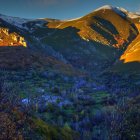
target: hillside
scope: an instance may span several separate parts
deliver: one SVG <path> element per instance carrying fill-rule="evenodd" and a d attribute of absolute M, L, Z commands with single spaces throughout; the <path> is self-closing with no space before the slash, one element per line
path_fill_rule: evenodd
<path fill-rule="evenodd" d="M 140 94 L 140 19 L 140 15 L 128 11 L 122 8 L 109 6 L 103 6 L 82 17 L 69 20 L 63 20 L 43 18 L 44 19 L 25 19 L 16 17 L 12 17 L 0 14 L 0 122 L 0 139 L 4 140 L 20 139 L 46 140 L 107 140 L 111 139 L 116 140 L 123 140 L 139 139 L 140 122 Z"/>
<path fill-rule="evenodd" d="M 140 52 L 140 23 L 136 23 L 136 26 L 139 31 L 139 34 L 127 48 L 123 55 L 122 55 L 120 59 L 123 60 L 124 60 L 125 63 L 132 62 L 140 62 L 140 54 L 139 56 Z"/>
<path fill-rule="evenodd" d="M 18 27 L 15 27 L 7 22 L 6 22 L 2 19 L 0 17 L 0 46 L 21 46 L 26 47 L 27 45 L 27 44 L 24 37 L 22 37 L 24 36 L 20 34 L 18 29 L 16 28 Z"/>
<path fill-rule="evenodd" d="M 132 41 L 133 42 L 129 44 L 126 49 L 120 57 L 120 61 L 117 61 L 113 67 L 113 71 L 117 72 L 121 72 L 129 74 L 134 74 L 138 75 L 136 76 L 137 78 L 135 79 L 139 79 L 138 76 L 140 72 L 139 70 L 140 66 L 140 54 L 139 56 L 140 52 L 140 25 L 139 21 L 140 19 L 140 15 L 134 15 L 133 17 L 131 13 L 131 15 L 132 19 L 131 19 L 133 23 L 134 23 L 137 28 L 139 32 L 139 33 L 136 38 Z"/>
<path fill-rule="evenodd" d="M 0 33 L 0 46 L 21 46 L 26 47 L 27 51 L 31 53 L 43 53 L 43 55 L 49 55 L 49 57 L 53 57 L 59 61 L 65 64 L 66 63 L 80 70 L 88 71 L 90 74 L 92 70 L 96 75 L 104 70 L 112 67 L 118 61 L 123 59 L 125 63 L 128 62 L 137 61 L 139 58 L 139 51 L 138 47 L 139 35 L 139 16 L 126 10 L 122 8 L 115 7 L 109 6 L 104 6 L 86 15 L 77 19 L 67 20 L 60 20 L 44 18 L 45 19 L 24 19 L 15 17 L 11 17 L 3 15 L 0 15 L 1 24 Z M 27 57 L 22 59 L 28 59 L 32 62 L 31 57 Z M 4 59 L 2 57 L 1 61 Z"/>
<path fill-rule="evenodd" d="M 122 47 L 128 44 L 135 38 L 138 33 L 138 32 L 133 22 L 130 21 L 123 11 L 121 11 L 121 9 L 109 6 L 105 6 L 98 9 L 87 15 L 78 19 L 66 21 L 51 21 L 46 25 L 50 28 L 63 29 L 70 27 L 73 27 L 77 29 L 78 31 L 77 33 L 79 34 L 81 38 L 87 41 L 95 41 L 100 43 L 106 45 L 117 47 L 117 48 Z"/>
<path fill-rule="evenodd" d="M 140 15 L 131 13 L 131 12 L 126 11 L 125 13 L 127 14 L 130 19 L 135 25 L 137 28 L 138 32 L 139 32 L 137 36 L 127 48 L 123 55 L 121 56 L 120 60 L 122 60 L 125 62 L 123 63 L 135 62 L 139 62 L 140 58 L 138 54 L 139 54 L 139 50 L 140 46 L 139 44 L 140 36 Z"/>

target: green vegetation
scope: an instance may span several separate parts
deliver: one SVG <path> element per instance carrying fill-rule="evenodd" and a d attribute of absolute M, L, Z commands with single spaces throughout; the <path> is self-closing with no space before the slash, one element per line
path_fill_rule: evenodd
<path fill-rule="evenodd" d="M 59 128 L 54 126 L 48 125 L 44 122 L 41 120 L 34 119 L 33 121 L 36 129 L 39 134 L 45 139 L 50 140 L 72 140 L 77 138 L 78 140 L 78 135 L 73 131 L 71 129 L 68 125 L 66 125 L 62 128 Z"/>
<path fill-rule="evenodd" d="M 88 140 L 137 140 L 140 136 L 140 87 L 140 71 L 139 62 L 124 63 L 119 60 L 121 56 L 124 57 L 133 54 L 136 61 L 140 56 L 138 52 L 139 37 L 138 33 L 139 25 L 128 18 L 121 15 L 110 9 L 102 9 L 91 13 L 79 19 L 71 21 L 63 21 L 47 19 L 40 19 L 31 21 L 23 24 L 24 29 L 14 26 L 0 19 L 0 27 L 8 28 L 12 36 L 7 30 L 6 32 L 9 36 L 0 32 L 0 41 L 10 42 L 14 32 L 24 37 L 28 44 L 27 48 L 19 46 L 17 47 L 0 47 L 0 140 Z M 130 57 L 126 58 L 131 60 Z"/>

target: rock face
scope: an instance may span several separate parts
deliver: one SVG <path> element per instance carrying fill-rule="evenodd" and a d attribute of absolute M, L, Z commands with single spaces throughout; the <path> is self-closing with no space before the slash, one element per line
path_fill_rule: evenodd
<path fill-rule="evenodd" d="M 20 46 L 27 47 L 27 44 L 24 38 L 25 37 L 20 36 L 18 33 L 14 32 L 10 33 L 9 29 L 7 28 L 2 28 L 1 26 L 0 31 L 0 46 Z"/>

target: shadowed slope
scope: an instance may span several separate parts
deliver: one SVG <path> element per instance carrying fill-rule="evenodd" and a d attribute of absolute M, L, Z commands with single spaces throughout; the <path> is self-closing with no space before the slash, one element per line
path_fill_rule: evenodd
<path fill-rule="evenodd" d="M 139 31 L 139 35 L 137 36 L 135 40 L 133 40 L 133 41 L 128 47 L 124 53 L 121 57 L 120 59 L 125 61 L 124 62 L 124 63 L 133 62 L 135 61 L 140 62 L 140 23 L 137 23 L 136 25 Z"/>
<path fill-rule="evenodd" d="M 27 44 L 23 35 L 21 35 L 20 30 L 16 27 L 6 22 L 2 19 L 0 17 L 0 46 L 20 46 L 27 47 Z"/>
<path fill-rule="evenodd" d="M 67 27 L 74 27 L 80 30 L 79 31 L 78 34 L 81 36 L 82 39 L 89 41 L 89 40 L 99 42 L 105 45 L 111 45 L 115 47 L 122 47 L 122 46 L 126 46 L 127 44 L 130 43 L 136 36 L 138 33 L 137 29 L 135 28 L 135 25 L 127 17 L 124 17 L 124 15 L 122 15 L 122 13 L 124 14 L 122 11 L 119 11 L 119 8 L 117 12 L 113 9 L 113 7 L 110 8 L 108 9 L 105 7 L 99 9 L 83 17 L 79 18 L 80 19 L 70 20 L 70 21 L 49 21 L 49 23 L 47 25 L 49 28 L 63 29 Z M 118 14 L 118 11 L 120 12 L 122 12 L 121 14 Z"/>
<path fill-rule="evenodd" d="M 59 73 L 70 75 L 82 75 L 82 73 L 73 68 L 70 64 L 66 64 L 61 61 L 60 61 L 55 58 L 48 55 L 46 55 L 40 52 L 33 51 L 27 48 L 21 47 L 14 47 L 10 46 L 12 47 L 0 47 L 0 69 L 8 69 L 13 70 L 11 69 L 18 70 L 18 69 L 23 70 L 32 68 L 36 69 L 49 70 L 54 72 Z"/>

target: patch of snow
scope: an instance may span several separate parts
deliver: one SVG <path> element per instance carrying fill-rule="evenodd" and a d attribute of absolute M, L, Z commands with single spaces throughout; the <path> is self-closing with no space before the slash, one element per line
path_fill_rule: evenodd
<path fill-rule="evenodd" d="M 123 8 L 119 7 L 114 7 L 109 5 L 105 5 L 105 6 L 99 8 L 94 11 L 104 10 L 109 9 L 110 9 L 114 11 L 118 14 L 123 17 L 128 17 L 132 19 L 140 18 L 140 14 L 138 13 L 134 13 L 130 12 Z"/>
<path fill-rule="evenodd" d="M 127 17 L 126 16 L 125 12 L 128 10 L 122 9 L 124 8 L 114 7 L 109 5 L 105 5 L 105 6 L 99 8 L 94 11 L 105 10 L 109 9 L 112 10 L 118 14 L 123 17 Z"/>
<path fill-rule="evenodd" d="M 137 15 L 140 15 L 140 12 L 136 12 Z"/>
<path fill-rule="evenodd" d="M 24 28 L 23 25 L 23 23 L 25 23 L 29 21 L 31 21 L 31 19 L 20 18 L 18 17 L 14 17 L 3 15 L 0 14 L 0 18 L 9 23 L 20 28 Z"/>
<path fill-rule="evenodd" d="M 118 9 L 125 13 L 129 12 L 125 9 L 121 7 L 117 7 Z"/>
<path fill-rule="evenodd" d="M 127 14 L 129 18 L 134 19 L 140 18 L 140 15 L 135 13 L 128 12 L 128 14 Z"/>
<path fill-rule="evenodd" d="M 64 20 L 61 21 L 67 21 L 65 22 L 69 21 L 73 21 L 81 19 L 83 17 L 79 17 L 77 18 Z"/>
<path fill-rule="evenodd" d="M 113 7 L 109 5 L 104 5 L 106 6 L 103 6 L 95 10 L 96 11 L 98 11 L 104 9 L 104 10 L 107 9 L 113 9 Z"/>
<path fill-rule="evenodd" d="M 140 14 L 136 12 L 137 13 L 130 12 L 125 9 L 120 7 L 116 7 L 116 8 L 126 14 L 126 16 L 132 19 L 140 18 Z"/>

